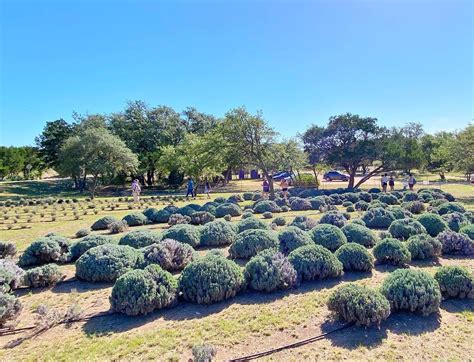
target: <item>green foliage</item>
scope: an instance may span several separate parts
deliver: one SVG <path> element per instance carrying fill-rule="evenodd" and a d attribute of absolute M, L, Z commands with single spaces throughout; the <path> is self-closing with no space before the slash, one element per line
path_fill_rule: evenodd
<path fill-rule="evenodd" d="M 255 255 L 260 251 L 271 248 L 278 248 L 279 244 L 278 235 L 276 232 L 262 229 L 250 229 L 238 234 L 237 237 L 230 247 L 229 252 L 232 258 L 249 258 Z"/>
<path fill-rule="evenodd" d="M 7 242 L 0 241 L 0 259 L 8 258 L 10 257 L 14 257 L 16 254 L 17 250 L 15 244 Z"/>
<path fill-rule="evenodd" d="M 402 219 L 406 218 L 413 217 L 412 213 L 409 211 L 400 206 L 389 206 L 387 210 L 393 214 L 396 220 L 397 219 Z"/>
<path fill-rule="evenodd" d="M 208 212 L 204 211 L 197 211 L 191 215 L 191 224 L 196 225 L 204 225 L 215 220 L 215 216 L 212 214 Z"/>
<path fill-rule="evenodd" d="M 90 249 L 81 256 L 76 262 L 76 277 L 79 279 L 92 282 L 108 282 L 113 281 L 128 271 L 141 266 L 143 263 L 143 256 L 140 251 L 129 246 L 118 245 L 114 244 L 104 244 Z"/>
<path fill-rule="evenodd" d="M 365 223 L 367 227 L 377 229 L 381 229 L 388 228 L 395 219 L 394 215 L 390 212 L 383 208 L 377 207 L 372 209 L 367 210 L 363 215 L 362 219 Z"/>
<path fill-rule="evenodd" d="M 246 265 L 244 274 L 247 282 L 250 288 L 255 290 L 268 292 L 276 290 L 288 289 L 296 285 L 297 281 L 297 275 L 296 271 L 288 259 L 281 253 L 273 249 L 269 249 L 263 251 L 252 257 Z"/>
<path fill-rule="evenodd" d="M 214 357 L 215 357 L 217 353 L 217 349 L 213 346 L 209 344 L 200 344 L 192 346 L 192 350 L 193 358 L 193 362 L 212 362 L 213 358 Z"/>
<path fill-rule="evenodd" d="M 329 224 L 320 224 L 313 228 L 309 233 L 310 237 L 311 237 L 315 244 L 318 244 L 332 251 L 336 250 L 343 244 L 347 243 L 347 239 L 344 233 L 336 226 Z"/>
<path fill-rule="evenodd" d="M 347 322 L 365 326 L 378 325 L 390 315 L 390 302 L 380 292 L 354 283 L 350 283 L 339 287 L 330 294 L 327 304 L 328 309 L 336 313 Z"/>
<path fill-rule="evenodd" d="M 294 250 L 289 254 L 288 258 L 297 272 L 298 278 L 300 280 L 304 280 L 308 281 L 318 279 L 322 279 L 341 276 L 343 273 L 343 265 L 329 250 L 319 245 L 305 245 Z"/>
<path fill-rule="evenodd" d="M 474 278 L 471 272 L 467 268 L 460 266 L 444 266 L 437 269 L 434 277 L 439 284 L 442 295 L 446 298 L 474 298 Z"/>
<path fill-rule="evenodd" d="M 233 217 L 239 216 L 243 213 L 239 205 L 232 203 L 223 203 L 216 207 L 216 216 L 217 218 L 221 218 L 225 216 L 226 215 L 230 215 Z"/>
<path fill-rule="evenodd" d="M 129 233 L 122 237 L 119 241 L 119 245 L 127 245 L 137 249 L 148 246 L 152 244 L 157 243 L 162 239 L 160 234 L 147 230 L 136 230 L 138 231 L 133 231 Z"/>
<path fill-rule="evenodd" d="M 403 207 L 410 212 L 414 214 L 420 214 L 424 212 L 425 211 L 425 207 L 422 201 L 411 201 L 411 202 L 407 202 L 402 204 Z"/>
<path fill-rule="evenodd" d="M 344 214 L 343 214 L 338 211 L 334 210 L 326 212 L 325 212 L 321 218 L 320 221 L 321 224 L 329 224 L 334 225 L 340 228 L 344 226 L 347 222 L 347 219 Z"/>
<path fill-rule="evenodd" d="M 273 218 L 273 214 L 270 212 L 264 212 L 262 215 L 264 219 L 269 219 Z"/>
<path fill-rule="evenodd" d="M 124 221 L 130 226 L 139 226 L 147 224 L 148 220 L 146 216 L 142 213 L 132 213 L 123 217 L 122 221 Z"/>
<path fill-rule="evenodd" d="M 208 223 L 202 227 L 200 239 L 200 244 L 206 246 L 213 246 L 226 245 L 231 244 L 235 240 L 236 236 L 236 232 L 235 228 L 231 223 L 224 221 L 220 220 L 216 220 Z"/>
<path fill-rule="evenodd" d="M 459 203 L 455 202 L 446 202 L 437 207 L 437 210 L 440 215 L 442 215 L 454 212 L 464 213 L 466 211 L 463 205 Z"/>
<path fill-rule="evenodd" d="M 282 217 L 277 217 L 272 221 L 278 226 L 282 226 L 286 225 L 286 219 Z"/>
<path fill-rule="evenodd" d="M 71 247 L 71 252 L 72 260 L 76 260 L 88 250 L 94 247 L 105 244 L 110 243 L 117 243 L 114 239 L 108 236 L 102 235 L 89 235 L 78 241 L 74 243 Z"/>
<path fill-rule="evenodd" d="M 426 233 L 426 230 L 421 223 L 414 219 L 406 218 L 404 219 L 400 219 L 393 221 L 388 230 L 391 235 L 395 238 L 402 240 L 407 240 L 411 236 Z"/>
<path fill-rule="evenodd" d="M 442 254 L 447 254 L 474 255 L 474 240 L 470 239 L 467 235 L 449 230 L 446 230 L 437 236 L 438 240 L 442 243 Z"/>
<path fill-rule="evenodd" d="M 292 198 L 290 202 L 290 206 L 291 210 L 296 211 L 300 211 L 311 210 L 312 208 L 312 204 L 309 199 L 300 198 L 298 197 L 294 197 L 296 198 Z"/>
<path fill-rule="evenodd" d="M 282 253 L 286 255 L 297 248 L 306 245 L 314 244 L 311 238 L 308 233 L 294 226 L 290 226 L 278 233 L 278 237 L 280 244 L 279 248 Z"/>
<path fill-rule="evenodd" d="M 166 271 L 177 271 L 182 269 L 195 258 L 195 251 L 190 245 L 178 242 L 178 241 L 170 239 L 166 239 L 161 242 L 150 245 L 142 249 L 142 250 L 146 264 L 157 264 Z"/>
<path fill-rule="evenodd" d="M 48 264 L 27 270 L 25 274 L 24 281 L 25 285 L 35 288 L 53 286 L 63 278 L 63 274 L 59 268 L 56 264 Z"/>
<path fill-rule="evenodd" d="M 70 260 L 71 256 L 69 252 L 70 245 L 68 239 L 60 236 L 53 235 L 48 237 L 43 237 L 31 243 L 26 249 L 20 257 L 18 264 L 22 267 L 45 264 L 53 262 L 64 263 Z"/>
<path fill-rule="evenodd" d="M 80 238 L 90 235 L 90 229 L 86 228 L 82 228 L 78 230 L 75 235 L 78 238 Z"/>
<path fill-rule="evenodd" d="M 425 272 L 411 269 L 399 269 L 389 274 L 389 275 L 384 281 L 380 290 L 389 301 L 393 310 L 407 310 L 411 312 L 420 313 L 425 316 L 438 312 L 441 300 L 441 295 L 438 283 L 432 276 Z"/>
<path fill-rule="evenodd" d="M 245 285 L 245 281 L 243 273 L 239 266 L 232 261 L 228 260 L 221 256 L 209 254 L 207 256 L 197 259 L 186 266 L 181 273 L 179 281 L 179 289 L 184 299 L 191 302 L 196 302 L 200 304 L 209 304 L 221 301 L 235 296 Z"/>
<path fill-rule="evenodd" d="M 474 224 L 471 224 L 469 225 L 464 226 L 460 229 L 460 233 L 462 233 L 466 235 L 472 240 L 474 241 Z"/>
<path fill-rule="evenodd" d="M 374 257 L 369 253 L 365 247 L 359 244 L 355 243 L 347 243 L 338 248 L 334 254 L 339 261 L 343 264 L 343 269 L 346 271 L 362 271 L 369 272 L 373 269 L 374 265 Z"/>
<path fill-rule="evenodd" d="M 459 232 L 461 228 L 470 224 L 470 222 L 467 217 L 463 214 L 458 212 L 454 212 L 443 215 L 442 218 L 447 224 L 450 229 L 456 232 Z"/>
<path fill-rule="evenodd" d="M 59 162 L 59 155 L 62 147 L 67 139 L 73 135 L 75 130 L 74 125 L 70 125 L 64 119 L 58 119 L 58 120 L 46 122 L 42 132 L 35 140 L 38 147 L 39 151 L 47 166 L 54 168 L 58 166 Z"/>
<path fill-rule="evenodd" d="M 274 201 L 268 200 L 260 200 L 262 201 L 258 201 L 253 205 L 252 209 L 253 207 L 254 212 L 258 214 L 268 212 L 280 212 L 280 208 Z"/>
<path fill-rule="evenodd" d="M 20 287 L 23 282 L 24 275 L 24 271 L 19 267 L 18 267 L 12 259 L 0 259 L 0 293 L 5 293 Z"/>
<path fill-rule="evenodd" d="M 426 234 L 421 234 L 412 236 L 408 239 L 407 246 L 413 260 L 422 260 L 427 259 L 441 255 L 442 247 L 441 242 Z"/>
<path fill-rule="evenodd" d="M 301 216 L 296 216 L 292 221 L 289 226 L 294 226 L 299 228 L 300 229 L 305 231 L 310 230 L 318 224 L 317 220 L 309 218 L 308 216 L 304 215 L 299 215 Z"/>
<path fill-rule="evenodd" d="M 129 229 L 128 226 L 127 222 L 122 220 L 118 220 L 120 221 L 112 222 L 108 227 L 110 234 L 118 234 L 126 231 Z"/>
<path fill-rule="evenodd" d="M 378 263 L 382 264 L 403 265 L 408 264 L 411 260 L 411 255 L 406 245 L 400 241 L 396 239 L 390 238 L 384 238 L 381 242 L 377 243 L 373 249 L 374 256 Z"/>
<path fill-rule="evenodd" d="M 427 232 L 430 236 L 436 236 L 440 233 L 445 230 L 447 226 L 445 221 L 439 215 L 432 213 L 425 213 L 421 215 L 416 219 L 425 227 L 425 228 Z"/>
<path fill-rule="evenodd" d="M 379 201 L 389 205 L 396 205 L 398 204 L 398 200 L 396 196 L 392 194 L 388 193 L 381 193 L 378 199 Z"/>
<path fill-rule="evenodd" d="M 266 230 L 268 229 L 268 225 L 264 222 L 262 220 L 258 219 L 252 216 L 247 218 L 243 219 L 237 223 L 237 229 L 238 233 L 240 233 L 247 230 L 259 229 Z"/>
<path fill-rule="evenodd" d="M 199 245 L 201 236 L 199 228 L 195 226 L 186 224 L 178 224 L 173 226 L 168 229 L 163 231 L 162 235 L 162 239 L 173 239 L 178 241 L 184 243 L 188 244 L 194 248 Z"/>
<path fill-rule="evenodd" d="M 91 229 L 95 231 L 100 230 L 107 230 L 112 223 L 115 222 L 120 221 L 120 220 L 113 216 L 104 216 L 96 221 L 91 227 Z"/>
<path fill-rule="evenodd" d="M 0 292 L 0 327 L 4 326 L 9 322 L 15 320 L 20 314 L 22 309 L 22 305 L 19 299 L 15 296 L 11 294 Z"/>
<path fill-rule="evenodd" d="M 376 241 L 376 236 L 373 231 L 366 227 L 362 225 L 356 224 L 355 220 L 351 223 L 346 225 L 341 229 L 346 237 L 348 242 L 353 243 L 357 243 L 366 247 L 371 247 L 375 245 Z"/>
<path fill-rule="evenodd" d="M 408 202 L 415 201 L 419 199 L 419 195 L 416 192 L 408 191 L 406 192 L 405 192 L 403 196 L 403 200 L 404 202 Z"/>

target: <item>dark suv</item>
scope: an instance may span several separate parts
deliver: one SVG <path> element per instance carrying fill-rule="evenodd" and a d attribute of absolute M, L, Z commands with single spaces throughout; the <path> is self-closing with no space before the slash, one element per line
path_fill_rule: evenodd
<path fill-rule="evenodd" d="M 338 171 L 330 171 L 326 173 L 325 173 L 323 177 L 324 180 L 327 181 L 348 181 L 349 179 L 350 178 L 346 175 Z"/>

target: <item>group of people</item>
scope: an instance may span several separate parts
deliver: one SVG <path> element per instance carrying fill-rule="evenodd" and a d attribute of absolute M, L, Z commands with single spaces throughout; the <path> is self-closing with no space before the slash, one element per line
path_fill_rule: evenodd
<path fill-rule="evenodd" d="M 394 191 L 395 185 L 395 180 L 393 176 L 393 175 L 388 176 L 387 174 L 384 174 L 381 179 L 381 183 L 382 189 L 383 192 L 387 192 L 387 186 L 391 187 L 390 188 L 390 191 Z M 415 177 L 410 172 L 408 179 L 403 181 L 403 182 L 404 187 L 405 189 L 407 184 L 409 188 L 412 192 L 414 189 L 414 187 L 416 183 L 417 182 Z"/>
<path fill-rule="evenodd" d="M 287 199 L 289 194 L 288 195 L 289 184 L 288 180 L 284 178 L 282 178 L 280 182 L 280 187 L 283 194 L 283 197 Z M 266 177 L 263 179 L 262 188 L 262 196 L 264 199 L 269 197 L 270 187 L 270 185 Z"/>

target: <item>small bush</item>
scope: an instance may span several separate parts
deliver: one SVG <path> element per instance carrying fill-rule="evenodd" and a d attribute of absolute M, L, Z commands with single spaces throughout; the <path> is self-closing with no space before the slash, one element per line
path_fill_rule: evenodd
<path fill-rule="evenodd" d="M 394 205 L 398 204 L 398 200 L 397 197 L 389 193 L 381 193 L 379 196 L 378 200 L 388 205 Z"/>
<path fill-rule="evenodd" d="M 445 221 L 439 215 L 432 213 L 425 213 L 421 215 L 417 218 L 417 219 L 425 228 L 427 232 L 430 236 L 436 236 L 440 233 L 446 229 L 447 225 Z"/>
<path fill-rule="evenodd" d="M 343 265 L 329 250 L 319 245 L 305 245 L 294 250 L 289 254 L 288 258 L 297 272 L 299 280 L 307 280 L 307 281 L 332 277 L 337 277 L 343 274 Z"/>
<path fill-rule="evenodd" d="M 374 266 L 374 257 L 368 252 L 366 248 L 359 244 L 355 243 L 348 243 L 341 246 L 335 253 L 336 258 L 343 264 L 343 269 L 346 271 L 361 271 L 368 272 L 372 270 Z"/>
<path fill-rule="evenodd" d="M 327 304 L 328 309 L 338 314 L 341 318 L 350 323 L 354 323 L 367 326 L 374 325 L 378 325 L 390 315 L 390 303 L 380 292 L 354 283 L 349 283 L 338 288 L 330 294 Z"/>
<path fill-rule="evenodd" d="M 200 245 L 210 246 L 229 245 L 235 240 L 236 236 L 236 231 L 233 225 L 227 222 L 220 220 L 218 220 L 208 223 L 201 229 Z"/>
<path fill-rule="evenodd" d="M 194 213 L 191 217 L 191 224 L 196 225 L 204 225 L 215 220 L 215 216 L 212 214 L 208 212 L 204 211 L 199 211 Z"/>
<path fill-rule="evenodd" d="M 65 262 L 69 261 L 71 256 L 69 252 L 70 245 L 68 239 L 60 236 L 53 235 L 51 236 L 41 238 L 31 243 L 20 257 L 19 264 L 22 267 L 45 264 L 53 262 L 65 263 Z"/>
<path fill-rule="evenodd" d="M 395 219 L 394 215 L 390 212 L 382 208 L 377 207 L 377 208 L 370 209 L 365 212 L 362 219 L 365 223 L 367 227 L 371 228 L 380 229 L 388 228 Z"/>
<path fill-rule="evenodd" d="M 280 212 L 280 208 L 274 201 L 268 200 L 263 200 L 256 202 L 252 207 L 255 213 L 259 214 L 267 212 L 273 213 L 277 213 Z"/>
<path fill-rule="evenodd" d="M 23 270 L 15 264 L 15 262 L 11 259 L 0 259 L 0 293 L 6 293 L 17 288 L 21 286 L 25 274 Z"/>
<path fill-rule="evenodd" d="M 353 212 L 355 212 L 355 210 L 354 206 L 348 206 L 346 209 L 346 210 L 348 213 Z"/>
<path fill-rule="evenodd" d="M 208 304 L 221 301 L 235 296 L 245 286 L 245 280 L 242 271 L 239 266 L 232 261 L 228 260 L 221 256 L 209 254 L 207 256 L 198 259 L 192 262 L 185 267 L 182 272 L 179 281 L 179 288 L 184 299 L 191 302 L 196 302 L 200 304 Z"/>
<path fill-rule="evenodd" d="M 173 239 L 183 243 L 186 243 L 194 248 L 199 245 L 201 236 L 199 228 L 195 226 L 187 224 L 179 224 L 173 226 L 166 230 L 162 234 L 162 239 Z"/>
<path fill-rule="evenodd" d="M 273 218 L 273 214 L 270 212 L 264 212 L 262 215 L 264 219 L 269 219 Z"/>
<path fill-rule="evenodd" d="M 168 222 L 169 225 L 172 226 L 180 224 L 189 224 L 191 221 L 191 217 L 189 216 L 176 213 L 174 214 L 173 214 L 169 217 Z"/>
<path fill-rule="evenodd" d="M 470 221 L 462 214 L 458 212 L 452 212 L 454 213 L 449 213 L 442 216 L 442 218 L 447 224 L 449 228 L 453 231 L 458 232 L 461 228 L 470 224 Z"/>
<path fill-rule="evenodd" d="M 353 243 L 357 243 L 366 247 L 371 247 L 375 245 L 376 241 L 376 237 L 374 233 L 368 228 L 362 225 L 353 222 L 350 224 L 346 225 L 341 229 L 346 237 L 348 242 Z"/>
<path fill-rule="evenodd" d="M 388 230 L 389 232 L 394 238 L 402 240 L 407 240 L 411 236 L 426 233 L 426 229 L 415 219 L 404 218 L 406 219 L 401 219 L 393 221 Z"/>
<path fill-rule="evenodd" d="M 364 201 L 368 203 L 372 201 L 372 195 L 370 193 L 366 192 L 359 192 L 358 196 L 361 201 Z"/>
<path fill-rule="evenodd" d="M 413 260 L 422 260 L 432 258 L 441 255 L 442 248 L 442 244 L 436 239 L 426 234 L 422 234 L 411 236 L 408 240 L 407 247 L 410 253 Z"/>
<path fill-rule="evenodd" d="M 238 203 L 244 201 L 241 195 L 237 194 L 233 194 L 235 195 L 231 195 L 227 200 L 227 202 L 234 203 Z"/>
<path fill-rule="evenodd" d="M 414 214 L 420 214 L 424 212 L 425 211 L 425 207 L 422 201 L 411 201 L 411 202 L 403 203 L 403 205 L 402 205 L 405 209 Z"/>
<path fill-rule="evenodd" d="M 415 192 L 413 192 L 407 191 L 409 192 L 405 192 L 403 196 L 403 200 L 404 202 L 408 202 L 415 201 L 419 199 L 419 195 Z"/>
<path fill-rule="evenodd" d="M 437 238 L 442 244 L 442 254 L 453 254 L 470 255 L 474 254 L 474 241 L 464 234 L 453 232 L 455 231 L 447 230 L 438 235 Z"/>
<path fill-rule="evenodd" d="M 309 233 L 310 236 L 314 242 L 314 243 L 322 246 L 330 250 L 330 251 L 334 251 L 344 244 L 347 243 L 347 239 L 344 233 L 336 226 L 328 224 L 320 224 L 313 228 Z"/>
<path fill-rule="evenodd" d="M 279 233 L 278 237 L 280 244 L 280 251 L 284 254 L 288 254 L 292 251 L 299 247 L 307 245 L 314 244 L 311 238 L 308 233 L 294 226 L 290 226 L 283 230 Z"/>
<path fill-rule="evenodd" d="M 380 200 L 373 200 L 373 201 L 369 203 L 369 206 L 367 210 L 370 210 L 376 208 L 380 208 L 387 209 L 388 207 L 388 205 L 384 203 L 379 201 Z"/>
<path fill-rule="evenodd" d="M 440 268 L 439 267 L 434 276 L 439 285 L 443 298 L 474 298 L 474 278 L 471 273 L 467 268 L 460 266 L 444 266 Z"/>
<path fill-rule="evenodd" d="M 307 199 L 300 198 L 298 197 L 294 197 L 290 202 L 290 206 L 291 210 L 298 211 L 303 211 L 310 210 L 312 209 L 312 205 L 310 201 Z"/>
<path fill-rule="evenodd" d="M 71 246 L 71 259 L 76 260 L 88 250 L 94 247 L 105 244 L 112 243 L 116 243 L 116 241 L 109 236 L 101 235 L 90 235 L 78 241 Z"/>
<path fill-rule="evenodd" d="M 342 195 L 346 201 L 351 202 L 353 204 L 359 201 L 360 199 L 359 195 L 357 193 L 349 192 L 347 193 L 345 193 Z"/>
<path fill-rule="evenodd" d="M 244 274 L 249 287 L 254 290 L 268 292 L 276 290 L 281 290 L 290 288 L 296 285 L 297 281 L 297 273 L 293 266 L 283 254 L 273 249 L 269 249 L 259 253 L 255 256 L 246 264 Z"/>
<path fill-rule="evenodd" d="M 212 345 L 208 344 L 200 344 L 192 346 L 192 350 L 193 358 L 193 362 L 212 362 L 213 358 L 214 357 L 215 357 L 217 353 L 217 349 Z"/>
<path fill-rule="evenodd" d="M 146 215 L 150 222 L 155 223 L 168 223 L 169 219 L 172 214 L 173 213 L 165 209 L 159 210 L 153 209 L 152 207 L 152 211 L 147 214 L 149 215 Z"/>
<path fill-rule="evenodd" d="M 393 310 L 407 310 L 411 312 L 420 313 L 425 316 L 438 312 L 441 300 L 441 295 L 438 283 L 433 277 L 425 272 L 409 269 L 398 269 L 388 275 L 381 287 L 380 291 L 389 301 Z"/>
<path fill-rule="evenodd" d="M 7 322 L 15 320 L 20 314 L 22 309 L 22 305 L 19 299 L 15 296 L 11 294 L 5 293 L 0 293 L 0 327 L 6 326 Z"/>
<path fill-rule="evenodd" d="M 238 234 L 236 240 L 232 244 L 229 250 L 229 252 L 232 258 L 249 258 L 255 255 L 260 251 L 271 248 L 278 248 L 279 244 L 278 235 L 276 232 L 267 230 L 257 229 L 250 229 Z"/>
<path fill-rule="evenodd" d="M 128 231 L 128 225 L 125 220 L 121 220 L 114 222 L 109 225 L 109 230 L 110 234 L 117 234 L 122 233 Z"/>
<path fill-rule="evenodd" d="M 82 228 L 78 230 L 75 235 L 77 239 L 78 238 L 81 238 L 89 235 L 90 233 L 90 229 L 84 228 Z"/>
<path fill-rule="evenodd" d="M 474 224 L 470 224 L 470 225 L 463 226 L 460 230 L 460 233 L 462 233 L 466 235 L 472 240 L 474 240 Z"/>
<path fill-rule="evenodd" d="M 374 256 L 379 264 L 383 264 L 402 265 L 408 264 L 411 260 L 411 255 L 406 245 L 398 240 L 391 238 L 385 238 L 380 242 L 376 244 L 373 250 Z"/>
<path fill-rule="evenodd" d="M 311 205 L 311 209 L 316 210 L 321 210 L 319 209 L 327 206 L 327 204 L 325 198 L 321 196 L 319 196 L 309 199 L 309 201 Z"/>
<path fill-rule="evenodd" d="M 253 199 L 254 193 L 250 192 L 244 192 L 243 195 L 244 200 L 249 201 L 251 201 Z"/>
<path fill-rule="evenodd" d="M 199 205 L 193 206 L 193 204 L 189 204 L 178 209 L 175 213 L 180 215 L 185 216 L 191 217 L 194 213 L 200 209 L 200 207 Z"/>
<path fill-rule="evenodd" d="M 17 250 L 15 244 L 7 242 L 0 242 L 0 258 L 5 258 L 14 257 L 16 254 Z"/>
<path fill-rule="evenodd" d="M 112 244 L 105 244 L 90 249 L 81 256 L 76 262 L 76 277 L 79 279 L 92 282 L 108 282 L 116 280 L 120 276 L 129 271 L 143 264 L 143 256 L 137 249 L 127 246 Z"/>
<path fill-rule="evenodd" d="M 281 207 L 281 212 L 286 212 L 290 211 L 290 208 L 287 206 L 285 205 Z"/>
<path fill-rule="evenodd" d="M 217 206 L 216 211 L 216 216 L 217 218 L 221 218 L 225 216 L 226 215 L 230 215 L 233 217 L 239 216 L 243 213 L 239 205 L 231 203 L 224 203 Z"/>
<path fill-rule="evenodd" d="M 147 230 L 136 230 L 138 231 L 133 231 L 127 234 L 120 239 L 118 245 L 127 245 L 132 247 L 136 249 L 142 248 L 158 242 L 162 239 L 160 234 Z"/>
<path fill-rule="evenodd" d="M 409 211 L 399 206 L 390 206 L 387 210 L 392 213 L 395 218 L 396 219 L 400 219 L 409 218 L 413 217 L 413 214 Z"/>
<path fill-rule="evenodd" d="M 360 225 L 365 227 L 366 226 L 365 222 L 361 219 L 359 218 L 354 219 L 352 220 L 352 224 L 355 224 Z"/>
<path fill-rule="evenodd" d="M 282 226 L 286 225 L 286 221 L 285 218 L 281 217 L 278 217 L 273 220 L 273 222 L 278 226 Z"/>
<path fill-rule="evenodd" d="M 339 212 L 334 210 L 335 211 L 329 211 L 323 214 L 323 215 L 320 220 L 320 224 L 330 224 L 336 226 L 340 228 L 344 226 L 347 222 L 347 220 L 345 216 Z"/>
<path fill-rule="evenodd" d="M 108 229 L 110 224 L 114 222 L 119 221 L 116 217 L 112 216 L 104 216 L 96 221 L 91 227 L 91 229 L 95 231 L 100 230 L 106 230 Z"/>
<path fill-rule="evenodd" d="M 178 241 L 170 239 L 166 239 L 160 242 L 150 245 L 142 249 L 146 265 L 147 264 L 157 264 L 166 271 L 177 271 L 182 269 L 195 258 L 195 251 L 190 245 L 178 242 Z"/>
<path fill-rule="evenodd" d="M 300 216 L 296 216 L 290 224 L 290 226 L 294 226 L 299 228 L 300 229 L 305 231 L 310 230 L 318 224 L 317 220 L 309 218 L 308 216 L 304 215 Z"/>
<path fill-rule="evenodd" d="M 142 213 L 132 213 L 123 217 L 122 221 L 124 221 L 130 226 L 139 226 L 147 224 L 148 220 L 146 216 Z"/>
<path fill-rule="evenodd" d="M 466 211 L 463 205 L 459 203 L 453 202 L 448 202 L 441 204 L 437 209 L 439 214 L 442 215 L 454 212 L 464 213 Z"/>
<path fill-rule="evenodd" d="M 268 229 L 268 225 L 264 222 L 263 221 L 252 216 L 253 217 L 249 217 L 242 220 L 237 223 L 237 229 L 238 233 L 240 233 L 247 230 L 251 230 L 258 229 L 266 230 Z"/>
<path fill-rule="evenodd" d="M 59 268 L 56 264 L 49 264 L 30 269 L 26 271 L 24 281 L 25 285 L 35 288 L 53 286 L 63 278 L 63 274 Z"/>

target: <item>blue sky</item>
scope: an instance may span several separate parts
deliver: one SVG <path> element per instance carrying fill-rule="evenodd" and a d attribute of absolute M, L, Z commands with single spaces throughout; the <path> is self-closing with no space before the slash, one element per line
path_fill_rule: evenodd
<path fill-rule="evenodd" d="M 220 116 L 233 107 L 244 105 L 251 111 L 262 110 L 266 120 L 286 137 L 294 136 L 312 123 L 325 124 L 330 116 L 347 112 L 376 117 L 385 125 L 398 126 L 413 121 L 421 122 L 428 132 L 463 128 L 471 121 L 473 112 L 473 2 L 466 0 L 304 1 L 83 1 L 1 0 L 1 26 L 0 145 L 24 145 L 33 143 L 46 121 L 62 118 L 70 121 L 73 110 L 82 113 L 107 113 L 123 109 L 127 100 L 141 99 L 152 105 L 168 105 L 179 111 L 189 106 Z"/>

